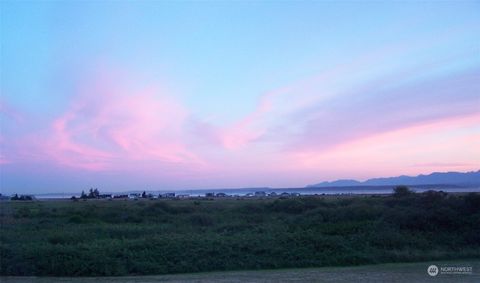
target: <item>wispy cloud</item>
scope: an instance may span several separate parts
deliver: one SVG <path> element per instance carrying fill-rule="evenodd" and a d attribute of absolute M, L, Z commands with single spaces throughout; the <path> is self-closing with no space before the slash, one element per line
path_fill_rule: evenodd
<path fill-rule="evenodd" d="M 81 87 L 66 111 L 52 122 L 48 133 L 42 137 L 45 152 L 61 165 L 90 170 L 115 170 L 127 166 L 130 161 L 151 161 L 163 163 L 194 163 L 198 165 L 202 163 L 195 154 L 186 147 L 182 136 L 184 124 L 188 114 L 187 110 L 170 95 L 164 94 L 160 88 L 132 89 L 125 78 L 109 78 L 101 77 L 101 80 L 96 79 Z"/>
<path fill-rule="evenodd" d="M 388 73 L 381 67 L 373 67 L 366 73 L 361 72 L 371 63 L 383 65 L 388 63 L 390 50 L 376 54 L 371 54 L 334 67 L 314 76 L 270 91 L 259 98 L 256 107 L 243 117 L 227 125 L 192 114 L 194 109 L 190 109 L 172 93 L 159 86 L 138 86 L 132 74 L 104 73 L 89 78 L 78 85 L 67 107 L 47 125 L 37 126 L 37 132 L 11 135 L 0 142 L 8 148 L 7 154 L 2 153 L 0 163 L 6 165 L 21 162 L 35 162 L 90 172 L 132 172 L 137 165 L 143 173 L 168 179 L 196 180 L 198 184 L 209 184 L 214 180 L 240 185 L 242 179 L 251 178 L 252 185 L 264 183 L 267 177 L 274 186 L 277 174 L 289 172 L 278 180 L 278 185 L 298 184 L 295 178 L 321 178 L 320 173 L 341 177 L 368 177 L 395 172 L 410 173 L 401 170 L 428 170 L 434 168 L 447 168 L 449 164 L 464 164 L 455 168 L 472 170 L 480 156 L 474 154 L 474 144 L 478 145 L 479 99 L 480 87 L 476 82 L 480 72 L 479 68 L 436 74 L 437 64 L 453 64 L 449 61 L 393 69 Z M 8 114 L 11 120 L 26 121 L 18 115 Z M 437 139 L 450 140 L 440 144 Z"/>

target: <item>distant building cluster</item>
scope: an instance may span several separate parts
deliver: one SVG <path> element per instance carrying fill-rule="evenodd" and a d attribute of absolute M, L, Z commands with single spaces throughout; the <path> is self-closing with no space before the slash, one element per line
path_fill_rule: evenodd
<path fill-rule="evenodd" d="M 130 199 L 134 200 L 143 199 L 177 199 L 200 198 L 225 198 L 240 197 L 253 198 L 276 197 L 295 197 L 300 196 L 300 193 L 292 192 L 293 193 L 283 192 L 281 193 L 260 191 L 243 194 L 229 194 L 222 192 L 207 192 L 203 195 L 192 195 L 183 193 L 181 194 L 177 194 L 174 192 L 159 193 L 159 194 L 148 193 L 145 191 L 142 193 L 116 194 L 101 194 L 96 192 L 95 189 L 88 194 L 82 193 L 80 199 L 87 199 L 91 198 L 98 199 Z M 72 199 L 76 199 L 76 197 L 72 197 Z"/>
<path fill-rule="evenodd" d="M 178 199 L 201 198 L 206 198 L 210 199 L 217 198 L 257 198 L 280 197 L 280 198 L 287 197 L 295 197 L 300 196 L 300 193 L 294 192 L 289 193 L 285 192 L 280 193 L 272 192 L 259 191 L 242 194 L 230 194 L 223 192 L 207 192 L 203 195 L 192 195 L 184 193 L 178 194 L 174 192 L 156 193 L 148 193 L 144 191 L 141 193 L 116 194 L 112 193 L 101 193 L 96 187 L 95 189 L 91 188 L 88 192 L 82 191 L 80 196 L 73 196 L 69 199 L 76 201 L 80 200 L 97 199 L 111 200 L 118 199 L 128 200 L 151 199 Z M 33 201 L 37 199 L 32 195 L 20 195 L 16 194 L 11 196 L 7 196 L 0 194 L 0 200 L 27 201 Z"/>

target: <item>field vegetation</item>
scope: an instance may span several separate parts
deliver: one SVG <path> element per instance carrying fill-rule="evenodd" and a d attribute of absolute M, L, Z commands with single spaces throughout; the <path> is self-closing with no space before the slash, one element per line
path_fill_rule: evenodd
<path fill-rule="evenodd" d="M 227 199 L 144 200 L 16 201 L 1 202 L 0 275 L 77 276 L 104 276 L 185 273 L 212 271 L 358 265 L 379 263 L 480 258 L 480 194 L 449 194 L 431 191 L 419 194 L 399 189 L 395 194 L 388 196 L 316 196 L 289 198 Z"/>

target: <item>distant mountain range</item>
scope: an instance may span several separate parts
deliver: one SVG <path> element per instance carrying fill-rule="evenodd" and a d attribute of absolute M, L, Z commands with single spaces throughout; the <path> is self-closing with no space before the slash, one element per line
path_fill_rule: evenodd
<path fill-rule="evenodd" d="M 480 185 L 480 170 L 475 172 L 474 171 L 465 173 L 459 172 L 443 172 L 445 173 L 437 172 L 428 175 L 408 176 L 403 175 L 395 177 L 377 178 L 369 179 L 362 182 L 351 179 L 343 179 L 330 182 L 323 182 L 316 184 L 306 186 L 309 187 L 341 187 L 364 186 L 377 186 L 400 185 L 434 185 L 438 184 L 447 185 L 466 185 L 464 186 Z"/>

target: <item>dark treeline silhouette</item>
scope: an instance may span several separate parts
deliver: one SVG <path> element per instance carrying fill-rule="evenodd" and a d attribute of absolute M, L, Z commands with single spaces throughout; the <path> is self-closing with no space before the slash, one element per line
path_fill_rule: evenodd
<path fill-rule="evenodd" d="M 90 199 L 99 198 L 100 194 L 99 190 L 96 187 L 95 189 L 91 188 L 90 189 L 88 194 L 86 194 L 83 190 L 81 193 L 80 198 L 83 199 Z"/>
<path fill-rule="evenodd" d="M 22 195 L 18 196 L 18 194 L 14 194 L 10 199 L 15 201 L 19 200 L 20 201 L 31 201 L 35 199 L 32 196 L 28 195 Z"/>

